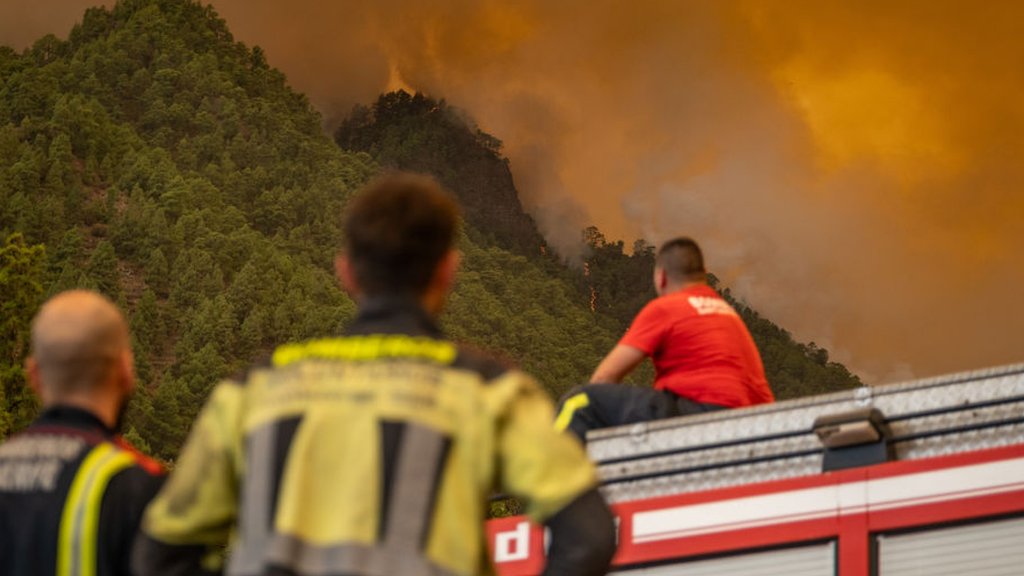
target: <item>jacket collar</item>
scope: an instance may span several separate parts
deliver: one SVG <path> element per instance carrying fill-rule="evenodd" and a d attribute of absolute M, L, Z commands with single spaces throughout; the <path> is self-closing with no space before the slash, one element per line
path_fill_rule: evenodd
<path fill-rule="evenodd" d="M 49 427 L 54 426 L 66 427 L 95 432 L 107 437 L 112 437 L 116 435 L 115 431 L 106 425 L 94 414 L 81 408 L 67 405 L 54 405 L 43 411 L 33 424 L 33 426 Z"/>
<path fill-rule="evenodd" d="M 433 318 L 414 297 L 390 295 L 369 297 L 363 300 L 360 304 L 356 319 L 346 332 L 350 335 L 385 334 L 403 334 L 415 336 L 427 336 L 440 339 L 444 335 Z"/>

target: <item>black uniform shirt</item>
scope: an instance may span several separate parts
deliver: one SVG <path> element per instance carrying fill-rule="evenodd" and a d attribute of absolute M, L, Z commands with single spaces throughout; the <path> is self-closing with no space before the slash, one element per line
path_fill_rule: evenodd
<path fill-rule="evenodd" d="M 158 464 L 140 455 L 120 439 L 94 415 L 78 408 L 58 406 L 48 409 L 29 428 L 0 444 L 0 574 L 7 576 L 129 576 L 130 547 L 145 507 L 162 484 L 163 471 Z"/>

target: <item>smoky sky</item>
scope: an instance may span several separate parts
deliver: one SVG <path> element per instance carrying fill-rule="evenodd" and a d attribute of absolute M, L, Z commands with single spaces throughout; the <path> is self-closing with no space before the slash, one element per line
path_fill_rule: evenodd
<path fill-rule="evenodd" d="M 692 235 L 704 245 L 709 265 L 741 298 L 803 340 L 823 345 L 870 383 L 1024 361 L 1024 193 L 1024 5 L 1018 2 L 906 1 L 606 1 L 370 0 L 355 2 L 299 0 L 219 0 L 212 2 L 240 40 L 263 47 L 271 64 L 283 69 L 295 89 L 307 93 L 330 127 L 356 102 L 369 103 L 384 89 L 418 89 L 469 111 L 483 129 L 503 139 L 522 198 L 551 242 L 570 253 L 582 227 L 595 223 L 611 239 L 660 241 L 679 235 Z M 90 1 L 5 0 L 0 6 L 0 42 L 21 48 L 46 32 L 64 36 Z"/>

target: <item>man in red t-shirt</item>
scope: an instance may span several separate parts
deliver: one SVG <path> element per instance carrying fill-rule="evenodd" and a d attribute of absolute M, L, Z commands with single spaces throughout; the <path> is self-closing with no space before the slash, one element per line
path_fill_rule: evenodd
<path fill-rule="evenodd" d="M 570 429 L 583 440 L 587 430 L 661 418 L 773 402 L 774 398 L 766 380 L 759 353 L 745 325 L 733 308 L 707 284 L 702 254 L 696 242 L 688 238 L 678 238 L 661 245 L 656 258 L 653 283 L 659 296 L 644 307 L 620 342 L 603 360 L 593 374 L 590 385 L 573 390 L 563 399 L 556 425 L 559 429 Z M 656 368 L 655 389 L 608 385 L 621 382 L 645 357 L 651 357 Z"/>

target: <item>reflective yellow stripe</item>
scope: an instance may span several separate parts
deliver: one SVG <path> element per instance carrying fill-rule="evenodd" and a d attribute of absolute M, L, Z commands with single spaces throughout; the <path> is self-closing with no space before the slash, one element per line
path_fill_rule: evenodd
<path fill-rule="evenodd" d="M 580 393 L 569 398 L 565 402 L 555 422 L 554 428 L 559 431 L 564 431 L 569 425 L 575 412 L 579 409 L 589 405 L 589 399 L 585 393 Z"/>
<path fill-rule="evenodd" d="M 107 444 L 101 444 L 93 449 L 86 457 L 79 469 L 72 483 L 66 499 L 61 519 L 58 549 L 57 576 L 71 576 L 74 562 L 74 542 L 76 518 L 91 471 L 99 460 L 113 448 Z"/>
<path fill-rule="evenodd" d="M 451 342 L 435 340 L 427 337 L 412 337 L 404 335 L 371 335 L 342 338 L 333 338 L 314 340 L 302 343 L 288 344 L 278 347 L 271 358 L 275 366 L 280 367 L 302 360 L 312 358 L 347 360 L 371 360 L 381 358 L 422 358 L 449 365 L 457 356 L 457 349 Z"/>
<path fill-rule="evenodd" d="M 107 458 L 101 463 L 95 479 L 88 492 L 82 530 L 83 534 L 81 540 L 81 554 L 82 568 L 79 576 L 95 576 L 97 564 L 97 551 L 100 509 L 107 485 L 112 477 L 118 472 L 134 464 L 134 458 L 126 452 L 118 450 L 115 454 Z"/>
<path fill-rule="evenodd" d="M 107 484 L 113 475 L 134 463 L 134 458 L 128 453 L 120 450 L 108 443 L 103 443 L 92 449 L 79 468 L 69 491 L 62 514 L 58 545 L 57 576 L 96 576 L 97 541 L 99 518 L 99 511 Z"/>

